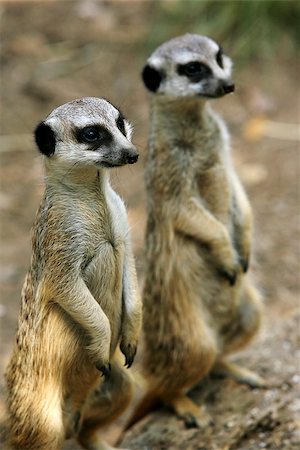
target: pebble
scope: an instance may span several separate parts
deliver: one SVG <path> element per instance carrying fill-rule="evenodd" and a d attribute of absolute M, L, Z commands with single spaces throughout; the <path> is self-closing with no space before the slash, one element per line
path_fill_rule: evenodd
<path fill-rule="evenodd" d="M 294 384 L 298 384 L 300 381 L 300 375 L 296 374 L 291 378 L 293 379 L 291 379 Z"/>

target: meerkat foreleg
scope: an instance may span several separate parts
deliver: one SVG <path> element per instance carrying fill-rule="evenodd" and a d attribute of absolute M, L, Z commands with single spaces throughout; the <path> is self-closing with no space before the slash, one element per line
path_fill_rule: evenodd
<path fill-rule="evenodd" d="M 196 198 L 192 198 L 184 205 L 182 205 L 175 220 L 175 230 L 185 234 L 189 235 L 210 247 L 213 256 L 216 260 L 219 271 L 226 276 L 232 286 L 235 282 L 239 267 L 238 256 L 235 251 L 231 241 L 230 236 L 225 226 L 220 222 L 207 210 L 203 206 Z"/>
<path fill-rule="evenodd" d="M 261 388 L 268 386 L 269 384 L 265 379 L 254 372 L 226 359 L 227 355 L 233 352 L 240 350 L 248 344 L 256 334 L 260 327 L 263 307 L 260 295 L 258 291 L 249 279 L 245 279 L 245 283 L 242 294 L 237 317 L 225 336 L 223 336 L 223 353 L 221 358 L 217 360 L 211 372 L 218 376 L 223 376 L 232 378 L 239 383 L 247 384 L 252 387 Z"/>
<path fill-rule="evenodd" d="M 106 377 L 109 373 L 110 369 L 109 362 L 110 354 L 111 332 L 109 320 L 99 304 L 94 298 L 83 280 L 78 276 L 76 281 L 74 275 L 71 279 L 72 284 L 65 281 L 60 290 L 56 288 L 52 295 L 52 297 L 74 321 L 78 323 L 86 332 L 90 340 L 87 346 L 87 350 L 97 369 Z M 49 286 L 56 286 L 53 282 Z M 76 302 L 73 301 L 76 297 Z"/>
<path fill-rule="evenodd" d="M 238 178 L 234 180 L 235 189 L 234 196 L 235 200 L 235 204 L 233 210 L 233 219 L 234 229 L 235 243 L 239 257 L 240 263 L 244 272 L 247 272 L 249 264 L 251 249 L 253 222 L 252 212 L 250 204 Z"/>
<path fill-rule="evenodd" d="M 132 364 L 136 353 L 138 337 L 140 333 L 141 325 L 142 310 L 140 297 L 138 293 L 138 287 L 136 271 L 135 272 L 134 258 L 129 243 L 127 243 L 123 271 L 123 290 L 122 294 L 123 308 L 123 318 L 122 323 L 120 348 L 125 357 L 125 364 L 129 368 Z"/>

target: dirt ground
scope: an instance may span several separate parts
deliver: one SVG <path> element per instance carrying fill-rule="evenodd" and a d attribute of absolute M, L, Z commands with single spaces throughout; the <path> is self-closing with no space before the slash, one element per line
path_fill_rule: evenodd
<path fill-rule="evenodd" d="M 240 385 L 228 379 L 207 379 L 190 393 L 197 403 L 204 399 L 215 423 L 205 430 L 187 429 L 167 408 L 154 412 L 125 434 L 122 445 L 133 450 L 254 450 L 261 449 L 284 450 L 300 448 L 300 418 L 299 281 L 299 133 L 293 125 L 299 122 L 299 68 L 294 61 L 286 59 L 279 53 L 270 67 L 257 63 L 241 68 L 236 63 L 235 74 L 237 93 L 215 102 L 215 108 L 222 113 L 230 129 L 235 162 L 252 204 L 255 216 L 255 259 L 252 268 L 265 300 L 265 321 L 260 337 L 246 350 L 233 359 L 260 373 L 270 382 L 270 388 L 259 390 Z M 145 199 L 143 175 L 148 125 L 148 98 L 139 76 L 146 54 L 151 52 L 152 2 L 107 3 L 83 2 L 18 3 L 0 3 L 2 36 L 0 169 L 1 183 L 0 203 L 1 213 L 0 307 L 1 333 L 0 373 L 1 377 L 0 413 L 3 418 L 3 374 L 11 351 L 17 320 L 21 288 L 30 257 L 30 230 L 43 188 L 42 162 L 36 151 L 31 134 L 36 124 L 56 106 L 72 99 L 85 96 L 104 96 L 121 108 L 135 126 L 134 141 L 140 150 L 141 158 L 135 166 L 112 172 L 113 183 L 127 202 L 140 282 L 143 278 L 143 241 L 145 225 Z M 103 432 L 110 442 L 116 441 L 122 421 Z M 65 450 L 78 450 L 78 445 L 73 441 L 66 443 Z M 183 32 L 189 30 L 186 23 Z"/>

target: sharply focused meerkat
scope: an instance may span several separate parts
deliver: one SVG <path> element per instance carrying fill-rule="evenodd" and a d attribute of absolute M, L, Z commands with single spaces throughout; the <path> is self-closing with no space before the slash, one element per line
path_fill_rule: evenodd
<path fill-rule="evenodd" d="M 252 230 L 252 213 L 247 197 L 234 169 L 230 154 L 228 134 L 224 123 L 211 109 L 207 101 L 235 91 L 231 75 L 232 63 L 216 42 L 206 37 L 193 34 L 187 34 L 162 44 L 149 58 L 142 74 L 145 85 L 151 91 L 151 128 L 145 178 L 148 201 L 148 219 L 146 233 L 146 257 L 143 318 L 144 346 L 142 364 L 149 388 L 129 423 L 128 428 L 148 411 L 156 398 L 171 406 L 188 425 L 202 426 L 210 420 L 203 406 L 198 406 L 186 396 L 187 391 L 211 371 L 228 374 L 253 386 L 261 386 L 265 383 L 262 378 L 248 370 L 227 362 L 226 355 L 244 347 L 256 333 L 260 325 L 262 308 L 260 297 L 247 272 L 251 250 Z"/>
<path fill-rule="evenodd" d="M 83 98 L 58 107 L 35 130 L 36 143 L 44 158 L 46 176 L 45 191 L 33 228 L 31 265 L 23 288 L 19 323 L 12 357 L 6 372 L 8 417 L 8 440 L 10 448 L 21 450 L 59 450 L 65 438 L 76 436 L 83 447 L 90 450 L 100 450 L 111 448 L 98 437 L 97 430 L 122 412 L 130 400 L 131 384 L 126 372 L 116 360 L 115 354 L 118 344 L 125 357 L 125 363 L 129 368 L 135 356 L 141 321 L 141 306 L 125 208 L 123 202 L 109 183 L 109 168 L 135 163 L 139 156 L 131 141 L 131 128 L 118 109 L 105 100 L 98 98 Z"/>

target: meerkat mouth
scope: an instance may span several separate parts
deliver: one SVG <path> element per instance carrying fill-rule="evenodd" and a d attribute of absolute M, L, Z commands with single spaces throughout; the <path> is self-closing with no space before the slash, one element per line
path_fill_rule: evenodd
<path fill-rule="evenodd" d="M 100 161 L 96 163 L 98 167 L 99 166 L 100 166 L 104 168 L 111 168 L 118 167 L 122 166 L 126 164 L 125 162 L 123 163 L 113 163 L 106 161 Z"/>
<path fill-rule="evenodd" d="M 128 155 L 126 158 L 121 161 L 114 162 L 108 161 L 104 161 L 102 160 L 97 162 L 96 165 L 99 166 L 106 168 L 120 167 L 128 164 L 132 164 L 136 163 L 138 159 L 138 155 L 131 155 L 133 156 Z"/>
<path fill-rule="evenodd" d="M 211 99 L 217 99 L 222 97 L 228 94 L 222 93 L 208 94 L 204 94 L 200 93 L 196 95 L 198 96 L 196 97 Z"/>

